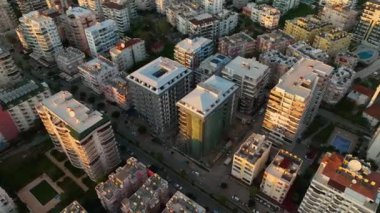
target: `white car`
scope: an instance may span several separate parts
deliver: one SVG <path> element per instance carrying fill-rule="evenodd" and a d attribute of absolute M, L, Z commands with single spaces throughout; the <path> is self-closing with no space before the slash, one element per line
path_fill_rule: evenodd
<path fill-rule="evenodd" d="M 239 196 L 238 198 L 235 194 L 234 196 L 233 194 L 232 199 L 238 202 L 240 201 Z"/>

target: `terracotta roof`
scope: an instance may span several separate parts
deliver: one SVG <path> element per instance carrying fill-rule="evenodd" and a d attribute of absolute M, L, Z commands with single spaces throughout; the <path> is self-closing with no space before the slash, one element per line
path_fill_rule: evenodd
<path fill-rule="evenodd" d="M 372 117 L 376 118 L 376 119 L 380 120 L 380 104 L 376 103 L 374 104 L 368 108 L 367 109 L 366 108 L 364 112 Z"/>
<path fill-rule="evenodd" d="M 353 91 L 354 90 L 369 97 L 370 98 L 374 95 L 375 91 L 364 86 L 360 85 L 356 84 L 358 85 L 354 85 L 353 87 Z"/>
<path fill-rule="evenodd" d="M 327 153 L 323 158 L 322 163 L 325 163 L 326 165 L 322 172 L 322 174 L 330 178 L 328 185 L 338 190 L 343 192 L 347 187 L 354 191 L 370 199 L 375 200 L 377 195 L 380 181 L 380 173 L 376 172 L 372 172 L 368 175 L 363 175 L 363 179 L 368 179 L 368 183 L 363 183 L 365 182 L 358 180 L 355 184 L 353 180 L 355 177 L 337 169 L 343 165 L 344 157 L 336 153 L 332 153 L 330 157 Z M 370 185 L 372 181 L 374 181 L 374 185 Z"/>

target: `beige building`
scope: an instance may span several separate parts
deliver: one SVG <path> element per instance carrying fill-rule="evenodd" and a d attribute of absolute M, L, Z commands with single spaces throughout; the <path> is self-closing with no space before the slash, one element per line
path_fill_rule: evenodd
<path fill-rule="evenodd" d="M 20 81 L 22 78 L 20 71 L 20 70 L 16 65 L 9 51 L 5 50 L 0 47 L 0 89 L 14 84 Z"/>
<path fill-rule="evenodd" d="M 73 98 L 72 94 L 66 91 L 61 91 L 44 100 L 36 107 L 41 119 L 57 150 L 64 152 L 73 166 L 84 170 L 92 181 L 96 181 L 103 177 L 113 170 L 120 162 L 119 152 L 110 120 L 98 111 L 91 110 L 84 105 Z"/>
<path fill-rule="evenodd" d="M 20 11 L 23 15 L 29 13 L 33 11 L 41 11 L 47 9 L 48 9 L 47 0 L 16 0 L 18 6 L 20 10 Z"/>
<path fill-rule="evenodd" d="M 350 68 L 349 68 L 342 66 L 343 67 L 336 68 L 333 72 L 330 80 L 327 87 L 326 92 L 323 98 L 323 101 L 328 104 L 332 104 L 332 105 L 336 104 L 346 95 L 352 84 L 354 80 L 356 72 Z"/>
<path fill-rule="evenodd" d="M 286 20 L 284 30 L 284 32 L 291 36 L 297 41 L 304 41 L 310 44 L 312 43 L 316 35 L 330 28 L 331 26 L 332 25 L 321 20 L 318 16 L 308 15 L 309 16 L 295 18 L 291 20 Z"/>
<path fill-rule="evenodd" d="M 103 0 L 78 0 L 78 2 L 79 6 L 92 10 L 96 15 L 97 20 L 99 21 L 103 21 L 104 17 L 104 15 L 102 9 L 102 5 Z"/>
<path fill-rule="evenodd" d="M 287 151 L 283 150 L 279 150 L 279 151 L 265 171 L 263 177 L 260 187 L 261 192 L 262 192 L 279 203 L 283 202 L 288 192 L 295 180 L 298 174 L 300 169 L 303 162 L 301 158 Z"/>
<path fill-rule="evenodd" d="M 128 87 L 126 79 L 123 77 L 114 77 L 116 78 L 111 78 L 103 82 L 103 93 L 106 99 L 112 102 L 117 104 L 120 107 L 125 110 L 128 110 L 131 106 L 131 99 L 128 94 Z"/>
<path fill-rule="evenodd" d="M 193 70 L 197 68 L 203 60 L 213 54 L 214 50 L 214 48 L 213 41 L 209 39 L 202 37 L 196 37 L 191 39 L 187 38 L 181 41 L 175 45 L 174 52 L 174 59 L 181 64 L 188 68 Z"/>
<path fill-rule="evenodd" d="M 122 203 L 121 203 L 124 198 L 132 196 L 145 182 L 148 178 L 146 166 L 140 162 L 135 158 L 132 157 L 127 160 L 125 165 L 116 169 L 115 171 L 109 175 L 107 180 L 98 184 L 95 188 L 97 195 L 100 200 L 103 207 L 109 212 L 119 212 L 121 207 Z"/>
<path fill-rule="evenodd" d="M 141 62 L 145 60 L 148 56 L 146 52 L 145 41 L 139 38 L 133 38 L 125 37 L 120 41 L 113 47 L 111 48 L 109 52 L 111 57 L 111 59 L 116 65 L 119 71 L 126 71 L 130 69 L 136 64 Z"/>
<path fill-rule="evenodd" d="M 271 146 L 271 142 L 267 141 L 264 135 L 260 135 L 255 133 L 253 133 L 243 142 L 238 150 L 234 153 L 232 168 L 231 172 L 232 176 L 241 180 L 246 184 L 251 185 L 253 181 L 264 168 L 267 161 L 269 157 Z"/>
<path fill-rule="evenodd" d="M 248 57 L 252 56 L 255 51 L 256 40 L 247 34 L 243 32 L 239 32 L 230 36 L 226 36 L 219 39 L 218 52 L 226 56 L 233 58 L 237 56 Z"/>
<path fill-rule="evenodd" d="M 322 10 L 320 14 L 320 17 L 322 21 L 332 24 L 334 27 L 342 29 L 348 31 L 352 30 L 356 23 L 359 12 L 358 11 L 347 8 L 343 8 L 338 6 L 332 7 L 325 6 Z"/>
<path fill-rule="evenodd" d="M 295 43 L 288 46 L 286 50 L 286 55 L 294 57 L 298 58 L 296 59 L 308 58 L 321 61 L 321 62 L 328 63 L 330 60 L 330 56 L 325 51 L 321 49 L 315 48 L 303 41 L 299 41 Z"/>
<path fill-rule="evenodd" d="M 326 89 L 327 83 L 334 68 L 319 61 L 303 58 L 296 63 L 288 72 L 281 77 L 278 84 L 271 90 L 266 109 L 263 125 L 264 130 L 267 132 L 268 139 L 272 142 L 274 146 L 280 146 L 293 147 L 300 137 L 305 128 L 310 124 L 316 114 Z"/>
<path fill-rule="evenodd" d="M 380 26 L 379 22 L 380 20 L 380 2 L 376 0 L 371 0 L 365 2 L 363 11 L 360 17 L 359 23 L 356 27 L 354 39 L 358 42 L 363 42 L 363 43 L 371 45 L 378 49 L 380 49 L 380 34 L 379 36 Z"/>
<path fill-rule="evenodd" d="M 102 3 L 102 9 L 105 19 L 111 19 L 115 21 L 116 23 L 118 32 L 121 37 L 123 36 L 130 30 L 131 26 L 131 22 L 130 11 L 127 5 L 120 4 L 110 1 L 106 1 Z"/>
<path fill-rule="evenodd" d="M 79 202 L 75 200 L 76 201 L 74 201 L 64 208 L 60 213 L 87 213 L 86 209 L 83 208 Z"/>
<path fill-rule="evenodd" d="M 186 196 L 186 195 L 179 191 L 177 191 L 170 199 L 166 204 L 166 208 L 164 209 L 162 213 L 178 213 L 182 212 L 187 213 L 206 213 L 206 209 L 204 208 L 193 200 Z"/>
<path fill-rule="evenodd" d="M 312 46 L 316 48 L 321 49 L 326 52 L 329 56 L 333 57 L 340 52 L 342 52 L 347 51 L 351 43 L 352 35 L 344 31 L 335 28 L 327 31 L 322 32 L 316 35 L 314 40 Z"/>

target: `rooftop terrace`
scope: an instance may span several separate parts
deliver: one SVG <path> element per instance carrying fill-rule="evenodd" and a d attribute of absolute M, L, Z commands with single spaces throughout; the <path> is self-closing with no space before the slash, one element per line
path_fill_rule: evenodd
<path fill-rule="evenodd" d="M 265 151 L 271 148 L 271 142 L 266 140 L 264 135 L 261 135 L 253 133 L 254 134 L 250 135 L 240 147 L 235 154 L 235 155 L 248 160 L 251 164 L 255 164 L 256 161 L 261 158 L 261 157 Z"/>
<path fill-rule="evenodd" d="M 267 167 L 266 172 L 283 180 L 283 181 L 290 182 L 288 183 L 293 182 L 297 175 L 301 166 L 303 161 L 297 156 L 289 152 L 284 150 L 280 150 L 275 157 L 269 166 Z"/>
<path fill-rule="evenodd" d="M 166 207 L 162 213 L 206 213 L 206 210 L 196 202 L 189 198 L 181 192 L 177 191 L 166 204 Z"/>

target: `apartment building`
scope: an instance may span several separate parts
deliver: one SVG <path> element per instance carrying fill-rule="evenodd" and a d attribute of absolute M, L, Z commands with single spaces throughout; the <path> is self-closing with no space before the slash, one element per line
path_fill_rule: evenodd
<path fill-rule="evenodd" d="M 0 91 L 0 117 L 1 115 L 0 133 L 4 136 L 7 141 L 11 140 L 17 137 L 18 133 L 26 131 L 35 126 L 38 116 L 35 107 L 38 103 L 51 95 L 50 90 L 47 84 L 43 83 L 39 84 L 31 80 L 24 80 L 19 82 L 12 86 Z"/>
<path fill-rule="evenodd" d="M 155 0 L 135 0 L 135 3 L 138 10 L 145 11 L 149 11 L 154 10 L 156 5 L 155 4 Z"/>
<path fill-rule="evenodd" d="M 188 20 L 189 24 L 189 33 L 191 36 L 195 36 L 204 37 L 213 40 L 217 38 L 218 36 L 218 22 L 216 18 L 212 15 L 208 13 L 203 13 L 201 14 L 196 16 Z"/>
<path fill-rule="evenodd" d="M 82 51 L 73 47 L 67 47 L 55 56 L 58 69 L 65 73 L 66 74 L 71 76 L 77 74 L 79 71 L 78 66 L 83 64 L 84 63 L 85 55 Z"/>
<path fill-rule="evenodd" d="M 231 10 L 224 9 L 223 11 L 219 13 L 214 15 L 217 21 L 217 26 L 216 30 L 218 33 L 217 32 L 217 37 L 213 40 L 216 40 L 221 37 L 229 35 L 235 30 L 238 24 L 238 13 Z"/>
<path fill-rule="evenodd" d="M 201 62 L 199 67 L 198 68 L 194 70 L 194 78 L 195 84 L 205 81 L 210 77 L 213 75 L 215 75 L 219 76 L 221 72 L 225 65 L 229 63 L 231 60 L 231 58 L 221 54 L 217 53 L 215 54 L 210 56 Z"/>
<path fill-rule="evenodd" d="M 267 141 L 264 135 L 253 133 L 242 143 L 240 147 L 235 153 L 233 157 L 233 161 L 232 166 L 231 175 L 249 185 L 251 185 L 253 181 L 264 168 L 269 157 L 271 146 L 271 142 Z"/>
<path fill-rule="evenodd" d="M 217 76 L 212 76 L 204 82 L 199 83 L 196 88 L 176 103 L 179 111 L 179 122 L 180 136 L 183 140 L 183 144 L 178 144 L 178 146 L 186 146 L 184 148 L 192 157 L 200 157 L 208 153 L 221 143 L 223 134 L 230 127 L 236 106 L 236 99 L 235 94 L 239 87 L 232 82 Z"/>
<path fill-rule="evenodd" d="M 99 54 L 108 52 L 119 40 L 119 39 L 116 22 L 113 20 L 108 20 L 110 19 L 101 22 L 98 22 L 94 25 L 85 29 L 85 33 L 88 44 L 90 51 L 90 55 L 95 58 Z"/>
<path fill-rule="evenodd" d="M 201 6 L 201 5 L 195 2 L 191 2 L 185 1 L 186 2 L 181 2 L 177 4 L 172 4 L 167 8 L 166 13 L 167 21 L 180 32 L 183 34 L 188 34 L 190 29 L 190 24 L 189 19 L 191 19 L 196 16 L 202 13 L 204 13 L 204 9 Z"/>
<path fill-rule="evenodd" d="M 264 173 L 262 181 L 260 187 L 260 191 L 262 192 L 274 200 L 279 203 L 283 202 L 288 192 L 295 180 L 303 162 L 301 158 L 285 150 L 279 150 L 271 163 L 266 169 Z"/>
<path fill-rule="evenodd" d="M 119 41 L 115 46 L 111 48 L 109 52 L 111 57 L 111 60 L 116 64 L 119 71 L 126 71 L 132 68 L 135 64 L 143 61 L 146 60 L 147 56 L 145 45 L 145 41 L 139 38 L 133 38 L 125 37 Z"/>
<path fill-rule="evenodd" d="M 178 127 L 178 115 L 175 103 L 191 91 L 192 79 L 193 81 L 192 71 L 177 62 L 170 59 L 169 58 L 159 57 L 126 77 L 129 82 L 130 95 L 131 94 L 134 107 L 141 117 L 145 119 L 153 133 L 161 138 L 165 138 L 175 134 Z"/>
<path fill-rule="evenodd" d="M 18 33 L 21 40 L 25 41 L 24 46 L 25 49 L 29 49 L 33 51 L 30 56 L 43 64 L 48 63 L 55 63 L 55 54 L 62 50 L 62 45 L 60 37 L 56 26 L 52 18 L 43 15 L 37 11 L 34 11 L 29 13 L 25 14 L 19 19 L 20 23 Z"/>
<path fill-rule="evenodd" d="M 273 6 L 281 11 L 281 14 L 285 14 L 286 13 L 290 10 L 298 7 L 300 3 L 300 0 L 274 0 L 272 4 Z"/>
<path fill-rule="evenodd" d="M 0 89 L 5 87 L 10 86 L 18 82 L 22 79 L 22 74 L 21 76 L 20 70 L 16 65 L 9 51 L 0 47 Z"/>
<path fill-rule="evenodd" d="M 115 21 L 119 35 L 122 37 L 123 36 L 130 30 L 131 26 L 131 20 L 129 12 L 129 8 L 125 5 L 119 4 L 111 1 L 106 2 L 108 1 L 102 3 L 102 9 L 105 19 L 110 19 Z"/>
<path fill-rule="evenodd" d="M 98 57 L 93 59 L 79 66 L 78 65 L 79 72 L 82 78 L 83 83 L 90 88 L 95 92 L 99 94 L 103 93 L 103 88 L 104 82 L 110 79 L 116 78 L 119 74 L 119 73 L 116 67 L 112 62 L 105 58 L 101 56 Z"/>
<path fill-rule="evenodd" d="M 166 204 L 166 206 L 162 213 L 184 212 L 199 213 L 206 213 L 206 209 L 191 199 L 181 192 L 180 191 L 176 191 L 175 193 Z"/>
<path fill-rule="evenodd" d="M 74 200 L 74 201 L 64 208 L 60 213 L 87 213 L 86 209 L 84 209 L 84 208 L 78 201 Z"/>
<path fill-rule="evenodd" d="M 324 50 L 315 48 L 311 46 L 303 41 L 299 41 L 287 47 L 286 51 L 286 55 L 290 56 L 295 57 L 298 59 L 305 58 L 309 58 L 327 63 L 330 61 L 330 56 Z"/>
<path fill-rule="evenodd" d="M 121 210 L 123 213 L 142 212 L 159 212 L 162 204 L 164 206 L 169 199 L 169 191 L 168 182 L 164 179 L 162 179 L 159 175 L 155 174 L 149 178 L 131 197 L 122 199 L 122 205 Z"/>
<path fill-rule="evenodd" d="M 88 9 L 80 7 L 70 7 L 66 12 L 66 16 L 64 16 L 65 37 L 70 45 L 82 51 L 88 55 L 90 54 L 90 52 L 85 32 L 85 29 L 92 26 L 96 24 L 96 17 L 94 12 Z"/>
<path fill-rule="evenodd" d="M 105 20 L 104 19 L 104 15 L 102 9 L 102 4 L 103 0 L 78 0 L 78 1 L 79 6 L 92 10 L 95 14 L 98 22 Z"/>
<path fill-rule="evenodd" d="M 9 213 L 17 213 L 17 206 L 15 204 L 13 200 L 7 193 L 4 189 L 0 187 L 0 212 Z"/>
<path fill-rule="evenodd" d="M 285 33 L 291 36 L 297 41 L 304 41 L 307 43 L 311 44 L 313 41 L 316 35 L 330 28 L 332 25 L 323 21 L 317 16 L 311 15 L 307 15 L 309 16 L 295 18 L 290 20 L 286 20 L 284 30 Z"/>
<path fill-rule="evenodd" d="M 380 36 L 378 32 L 380 31 L 380 24 L 378 24 L 380 20 L 380 2 L 375 0 L 371 0 L 366 2 L 365 1 L 364 8 L 360 17 L 359 23 L 357 25 L 355 31 L 354 38 L 357 42 L 361 42 L 372 46 L 378 49 L 380 49 Z"/>
<path fill-rule="evenodd" d="M 214 53 L 214 48 L 213 41 L 209 39 L 202 37 L 196 37 L 194 38 L 187 38 L 179 42 L 175 45 L 174 52 L 174 59 L 181 64 L 190 69 L 194 70 L 199 66 L 202 61 Z"/>
<path fill-rule="evenodd" d="M 347 51 L 351 43 L 352 36 L 348 33 L 345 31 L 334 28 L 331 29 L 320 33 L 316 35 L 312 45 L 314 47 L 322 50 L 326 52 L 328 55 L 333 57 L 340 52 L 342 52 Z"/>
<path fill-rule="evenodd" d="M 169 5 L 171 4 L 171 0 L 155 0 L 156 10 L 159 13 L 164 15 L 166 14 L 166 10 Z"/>
<path fill-rule="evenodd" d="M 379 152 L 380 142 L 380 129 L 379 126 L 372 136 L 371 140 L 369 143 L 369 144 L 366 155 L 367 159 L 371 159 L 375 162 L 377 166 L 380 165 L 380 156 Z"/>
<path fill-rule="evenodd" d="M 319 0 L 319 4 L 322 6 L 328 6 L 332 7 L 336 6 L 344 8 L 351 8 L 351 9 L 356 7 L 357 1 L 358 0 Z"/>
<path fill-rule="evenodd" d="M 269 85 L 273 86 L 277 84 L 282 75 L 283 75 L 292 67 L 296 64 L 298 60 L 296 57 L 290 56 L 283 54 L 277 50 L 269 50 L 269 51 L 261 53 L 259 57 L 259 62 L 268 66 L 271 70 L 269 78 L 270 80 Z"/>
<path fill-rule="evenodd" d="M 263 53 L 267 52 L 271 50 L 276 50 L 280 52 L 281 53 L 285 53 L 286 48 L 290 45 L 294 43 L 295 41 L 292 37 L 280 30 L 275 30 L 271 32 L 263 34 L 257 36 L 256 43 L 256 47 L 255 49 L 260 52 Z"/>
<path fill-rule="evenodd" d="M 27 14 L 33 11 L 41 11 L 47 9 L 48 9 L 47 1 L 45 0 L 16 0 L 16 2 L 20 11 L 23 15 L 26 14 Z"/>
<path fill-rule="evenodd" d="M 219 39 L 218 52 L 226 56 L 233 58 L 237 56 L 248 57 L 252 56 L 255 51 L 256 41 L 252 37 L 247 34 L 243 32 L 239 32 L 234 34 L 230 36 L 226 36 Z"/>
<path fill-rule="evenodd" d="M 334 60 L 334 64 L 338 66 L 344 66 L 348 68 L 354 69 L 357 65 L 359 60 L 357 55 L 351 52 L 347 51 L 345 52 L 341 52 L 336 55 Z"/>
<path fill-rule="evenodd" d="M 7 0 L 0 0 L 0 32 L 6 32 L 13 29 L 17 26 L 17 21 L 16 16 L 10 4 Z"/>
<path fill-rule="evenodd" d="M 281 12 L 276 8 L 266 4 L 258 4 L 251 2 L 246 5 L 243 9 L 243 14 L 244 14 L 251 18 L 252 21 L 258 23 L 265 28 L 271 30 L 277 27 L 279 23 Z"/>
<path fill-rule="evenodd" d="M 356 72 L 350 68 L 344 67 L 343 66 L 334 70 L 327 86 L 326 92 L 323 98 L 323 101 L 328 104 L 334 105 L 338 103 L 346 94 L 350 88 L 352 84 L 355 77 Z"/>
<path fill-rule="evenodd" d="M 351 31 L 354 27 L 356 23 L 359 13 L 358 11 L 347 8 L 343 8 L 339 6 L 330 7 L 328 6 L 324 6 L 320 14 L 321 21 L 329 23 L 336 28 L 338 28 L 342 29 L 346 31 Z"/>
<path fill-rule="evenodd" d="M 379 193 L 378 191 L 380 179 L 379 180 L 380 175 L 378 172 L 372 171 L 370 163 L 361 160 L 351 155 L 347 155 L 344 157 L 336 153 L 331 153 L 327 152 L 323 157 L 318 169 L 313 178 L 298 210 L 301 213 L 332 212 L 354 212 L 373 213 L 377 210 L 379 203 Z"/>
<path fill-rule="evenodd" d="M 221 73 L 221 76 L 226 79 L 235 83 L 239 88 L 238 92 L 236 94 L 239 99 L 239 103 L 236 109 L 241 113 L 250 115 L 264 102 L 265 90 L 269 80 L 270 70 L 268 66 L 260 63 L 253 58 L 245 58 L 238 56 L 225 66 Z"/>
<path fill-rule="evenodd" d="M 296 63 L 290 70 L 281 77 L 277 85 L 271 90 L 266 109 L 263 125 L 264 130 L 267 134 L 268 138 L 273 144 L 275 146 L 279 147 L 283 146 L 292 148 L 300 137 L 306 126 L 310 124 L 316 114 L 326 89 L 327 83 L 333 69 L 334 68 L 319 61 L 303 58 Z"/>
<path fill-rule="evenodd" d="M 98 184 L 95 188 L 98 197 L 101 202 L 102 206 L 109 212 L 120 212 L 120 210 L 122 203 L 121 203 L 124 198 L 132 196 L 146 181 L 148 178 L 148 171 L 145 165 L 139 162 L 136 158 L 132 157 L 127 160 L 125 165 L 116 169 L 114 172 L 109 175 L 107 180 Z"/>
<path fill-rule="evenodd" d="M 131 99 L 128 95 L 128 89 L 127 82 L 124 77 L 118 77 L 114 78 L 111 78 L 107 80 L 103 83 L 103 93 L 106 99 L 116 104 L 123 109 L 126 110 L 130 109 L 131 105 Z"/>
<path fill-rule="evenodd" d="M 91 109 L 74 99 L 71 93 L 65 91 L 61 91 L 44 100 L 36 107 L 40 117 L 57 150 L 64 152 L 73 166 L 84 170 L 91 180 L 96 181 L 103 177 L 113 170 L 120 162 L 120 158 L 111 123 L 109 119 L 99 112 Z"/>
<path fill-rule="evenodd" d="M 224 0 L 202 0 L 204 8 L 205 8 L 205 12 L 208 13 L 213 14 L 217 14 L 223 11 L 223 8 Z"/>

